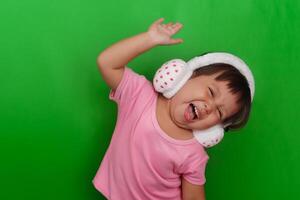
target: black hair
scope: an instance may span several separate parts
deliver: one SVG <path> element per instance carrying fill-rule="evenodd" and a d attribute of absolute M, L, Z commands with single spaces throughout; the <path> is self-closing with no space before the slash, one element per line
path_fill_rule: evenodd
<path fill-rule="evenodd" d="M 227 86 L 232 94 L 238 94 L 238 98 L 236 103 L 240 106 L 240 110 L 233 115 L 223 120 L 223 124 L 231 124 L 223 129 L 227 132 L 230 130 L 235 130 L 244 127 L 247 122 L 249 118 L 251 107 L 251 97 L 249 85 L 247 80 L 244 75 L 242 75 L 238 69 L 229 64 L 221 63 L 215 63 L 208 65 L 204 66 L 195 70 L 194 71 L 191 78 L 194 78 L 201 75 L 211 75 L 219 72 L 223 72 L 214 79 L 220 81 L 226 81 L 228 82 Z M 207 54 L 208 52 L 200 55 L 201 56 Z"/>

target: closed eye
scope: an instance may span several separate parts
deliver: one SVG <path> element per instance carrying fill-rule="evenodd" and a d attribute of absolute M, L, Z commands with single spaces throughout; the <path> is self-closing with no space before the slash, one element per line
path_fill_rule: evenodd
<path fill-rule="evenodd" d="M 222 119 L 222 115 L 223 117 L 222 111 L 221 113 L 220 109 L 218 109 L 219 114 L 221 121 Z"/>
<path fill-rule="evenodd" d="M 219 108 L 218 107 L 219 117 L 221 120 L 223 115 Z M 211 96 L 214 97 L 214 93 L 212 89 L 209 87 L 208 86 Z"/>
<path fill-rule="evenodd" d="M 208 86 L 211 96 L 214 96 L 214 94 L 211 88 L 209 87 Z"/>

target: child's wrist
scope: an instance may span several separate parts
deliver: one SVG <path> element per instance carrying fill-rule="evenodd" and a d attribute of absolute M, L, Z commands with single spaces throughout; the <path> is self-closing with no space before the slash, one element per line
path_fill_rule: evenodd
<path fill-rule="evenodd" d="M 153 47 L 160 45 L 160 43 L 147 31 L 148 32 L 144 32 L 144 33 L 148 39 L 148 40 L 151 44 Z"/>

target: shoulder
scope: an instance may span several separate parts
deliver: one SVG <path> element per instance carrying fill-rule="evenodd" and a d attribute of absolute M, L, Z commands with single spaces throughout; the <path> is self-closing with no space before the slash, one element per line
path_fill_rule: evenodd
<path fill-rule="evenodd" d="M 124 73 L 121 80 L 116 89 L 112 90 L 110 90 L 110 94 L 109 95 L 110 99 L 115 101 L 119 104 L 121 105 L 122 104 L 126 105 L 136 98 L 140 96 L 146 97 L 154 93 L 154 88 L 151 82 L 143 75 L 139 74 L 132 69 L 126 66 L 125 65 Z"/>
<path fill-rule="evenodd" d="M 178 163 L 178 167 L 181 168 L 182 166 L 195 161 L 199 162 L 206 159 L 207 161 L 209 158 L 209 156 L 205 149 L 200 143 L 196 142 L 191 144 L 185 145 L 176 145 L 176 155 Z"/>
<path fill-rule="evenodd" d="M 186 169 L 192 166 L 198 166 L 205 165 L 209 159 L 209 156 L 205 149 L 200 143 L 198 143 L 191 145 L 189 148 L 184 150 L 181 155 L 182 155 L 182 159 L 179 168 L 181 172 L 185 171 Z"/>
<path fill-rule="evenodd" d="M 195 144 L 188 146 L 190 147 L 186 149 L 184 159 L 187 160 L 198 158 L 207 158 L 205 157 L 209 158 L 208 154 L 207 153 L 205 148 L 201 144 L 197 142 L 198 143 L 193 143 Z"/>

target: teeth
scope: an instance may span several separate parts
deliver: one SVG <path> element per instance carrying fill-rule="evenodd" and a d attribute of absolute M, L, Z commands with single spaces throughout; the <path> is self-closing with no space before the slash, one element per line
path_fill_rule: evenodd
<path fill-rule="evenodd" d="M 197 118 L 199 118 L 198 110 L 196 106 L 193 104 L 192 105 L 195 111 Z"/>
<path fill-rule="evenodd" d="M 197 107 L 195 107 L 195 111 L 197 116 L 198 119 L 199 117 L 199 116 Z"/>

